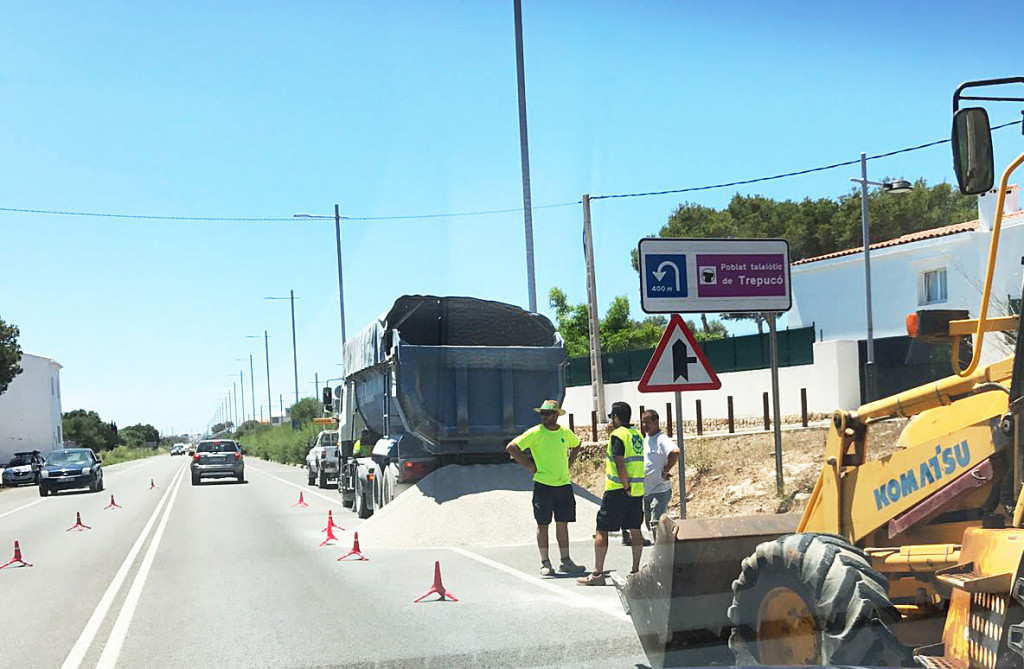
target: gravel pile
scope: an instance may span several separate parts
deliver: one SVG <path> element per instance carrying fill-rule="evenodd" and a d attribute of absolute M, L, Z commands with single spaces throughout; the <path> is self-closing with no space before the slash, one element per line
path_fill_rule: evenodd
<path fill-rule="evenodd" d="M 358 528 L 361 542 L 369 546 L 388 548 L 415 548 L 448 546 L 471 547 L 517 544 L 535 544 L 536 523 L 532 511 L 532 478 L 525 469 L 515 464 L 462 466 L 449 465 L 436 470 L 397 497 Z M 570 541 L 581 540 L 592 541 L 599 501 L 582 488 L 574 486 L 576 492 L 577 522 L 569 524 Z M 549 538 L 553 554 L 558 555 L 552 525 Z"/>

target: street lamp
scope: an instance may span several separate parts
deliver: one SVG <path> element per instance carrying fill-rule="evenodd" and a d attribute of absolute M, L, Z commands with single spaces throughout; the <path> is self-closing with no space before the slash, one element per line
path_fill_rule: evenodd
<path fill-rule="evenodd" d="M 335 204 L 333 219 L 335 223 L 335 230 L 338 276 L 340 321 L 342 352 L 342 362 L 344 362 L 344 344 L 346 340 L 346 334 L 344 300 L 341 239 L 340 222 L 342 218 L 348 220 L 349 217 L 342 217 L 339 213 L 339 205 Z M 293 218 L 301 218 L 323 220 L 333 218 L 328 216 L 313 215 L 306 213 L 300 213 L 298 214 L 293 214 Z"/>
<path fill-rule="evenodd" d="M 269 370 L 269 354 L 268 341 L 269 335 L 265 329 L 263 337 L 265 342 L 266 369 L 267 377 L 268 407 L 268 417 L 272 425 L 272 405 Z M 258 339 L 259 335 L 246 335 L 245 338 Z M 261 415 L 261 421 L 262 419 L 262 413 Z"/>
<path fill-rule="evenodd" d="M 242 423 L 246 422 L 245 421 L 244 390 L 244 379 L 243 370 L 239 370 L 239 382 L 241 393 L 241 401 L 242 419 Z M 244 362 L 244 359 L 234 359 L 234 361 L 239 361 Z M 254 395 L 252 400 L 255 400 Z"/>
<path fill-rule="evenodd" d="M 290 289 L 290 295 L 288 298 L 280 297 L 264 297 L 265 300 L 290 300 L 291 306 L 291 318 L 293 342 L 293 359 L 294 379 L 295 401 L 299 402 L 297 363 L 297 349 L 296 338 L 294 301 L 295 301 L 294 291 Z"/>
<path fill-rule="evenodd" d="M 861 178 L 851 178 L 850 181 L 861 184 L 861 199 L 862 231 L 865 273 L 866 305 L 866 355 L 865 376 L 867 401 L 873 401 L 875 392 L 874 381 L 874 349 L 871 284 L 870 261 L 870 238 L 868 208 L 868 185 L 881 188 L 883 192 L 898 194 L 910 192 L 912 188 L 910 182 L 901 179 L 887 182 L 872 182 L 867 179 L 867 157 L 863 151 L 860 155 Z"/>

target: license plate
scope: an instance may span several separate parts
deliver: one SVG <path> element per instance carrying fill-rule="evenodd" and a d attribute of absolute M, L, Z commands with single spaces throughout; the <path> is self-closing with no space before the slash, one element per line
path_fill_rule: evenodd
<path fill-rule="evenodd" d="M 73 480 L 73 477 L 67 476 L 65 477 L 60 477 L 56 480 L 59 482 L 69 482 Z"/>

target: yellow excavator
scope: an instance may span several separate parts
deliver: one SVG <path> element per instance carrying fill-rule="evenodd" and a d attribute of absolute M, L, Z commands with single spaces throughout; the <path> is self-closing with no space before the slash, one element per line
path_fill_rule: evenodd
<path fill-rule="evenodd" d="M 907 319 L 911 336 L 951 343 L 955 375 L 850 410 L 834 412 L 826 438 L 821 473 L 802 515 L 675 520 L 662 516 L 649 563 L 626 579 L 613 579 L 651 663 L 657 667 L 719 664 L 921 666 L 934 669 L 1024 667 L 1024 448 L 1024 354 L 980 365 L 985 332 L 1016 331 L 1015 354 L 1024 346 L 1024 321 L 1014 316 L 989 317 L 988 309 L 1009 176 L 1024 162 L 1023 153 L 1002 173 L 979 317 L 968 321 L 966 313 L 921 311 Z M 964 101 L 1024 102 L 1024 97 L 984 94 L 989 88 L 1024 84 L 1024 77 L 966 82 L 954 92 L 952 142 L 955 169 L 961 192 L 974 195 L 991 191 L 995 177 L 989 117 L 984 107 L 961 107 Z M 892 455 L 871 458 L 871 429 L 879 420 L 908 419 Z M 960 342 L 972 336 L 971 361 L 961 370 Z"/>

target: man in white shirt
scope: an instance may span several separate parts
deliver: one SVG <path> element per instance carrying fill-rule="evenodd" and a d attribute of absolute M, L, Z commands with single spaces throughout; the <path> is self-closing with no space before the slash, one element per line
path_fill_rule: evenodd
<path fill-rule="evenodd" d="M 657 523 L 661 516 L 667 513 L 672 494 L 672 470 L 676 467 L 680 453 L 678 446 L 666 435 L 661 431 L 658 412 L 651 410 L 645 410 L 641 418 L 641 427 L 645 436 L 644 460 L 645 466 L 645 492 L 643 506 L 646 527 L 655 535 Z"/>

